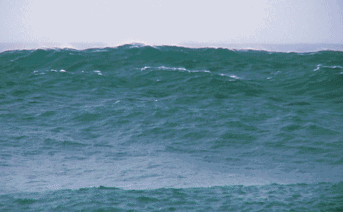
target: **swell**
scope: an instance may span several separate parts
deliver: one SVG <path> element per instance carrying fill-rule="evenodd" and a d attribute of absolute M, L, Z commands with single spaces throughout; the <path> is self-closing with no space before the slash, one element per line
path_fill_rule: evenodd
<path fill-rule="evenodd" d="M 242 101 L 249 100 L 269 100 L 278 108 L 293 107 L 299 108 L 305 106 L 309 108 L 334 102 L 336 108 L 341 108 L 343 87 L 343 71 L 342 52 L 325 51 L 313 53 L 275 53 L 263 51 L 235 51 L 224 49 L 205 48 L 195 49 L 165 46 L 152 47 L 144 46 L 124 45 L 116 48 L 90 49 L 81 51 L 69 49 L 28 50 L 5 52 L 0 54 L 1 85 L 1 105 L 15 105 L 19 102 L 25 103 L 23 107 L 33 108 L 29 105 L 47 105 L 46 101 L 58 105 L 64 104 L 69 105 L 68 101 L 73 103 L 75 107 L 82 105 L 82 101 L 90 101 L 94 98 L 114 98 L 118 101 L 137 99 L 154 101 L 159 100 L 173 101 L 179 105 L 191 104 L 203 107 L 214 106 L 222 101 L 233 101 L 240 97 Z M 46 110 L 44 116 L 52 115 L 57 112 Z M 84 117 L 87 122 L 87 116 L 97 119 L 96 115 L 89 114 Z M 76 119 L 82 122 L 83 118 Z"/>
<path fill-rule="evenodd" d="M 194 49 L 165 46 L 156 47 L 126 45 L 115 48 L 91 49 L 81 51 L 69 49 L 53 49 L 4 52 L 0 54 L 0 70 L 1 74 L 0 95 L 0 120 L 2 132 L 1 145 L 4 156 L 7 149 L 14 149 L 14 155 L 21 157 L 40 154 L 57 155 L 59 150 L 68 156 L 78 154 L 78 158 L 86 158 L 93 154 L 106 158 L 109 154 L 110 160 L 126 159 L 147 154 L 160 152 L 191 156 L 211 164 L 219 161 L 225 166 L 244 169 L 246 173 L 255 168 L 252 164 L 257 164 L 265 170 L 272 169 L 284 174 L 291 173 L 303 179 L 302 173 L 311 173 L 316 170 L 316 182 L 322 182 L 326 178 L 336 181 L 341 181 L 340 172 L 335 169 L 343 163 L 340 151 L 342 147 L 341 139 L 343 76 L 342 52 L 327 51 L 303 54 L 295 53 L 277 53 L 262 51 L 236 51 L 210 48 Z M 6 160 L 3 164 L 10 166 L 12 159 L 6 155 Z M 139 151 L 133 150 L 134 145 L 139 146 Z"/>
<path fill-rule="evenodd" d="M 59 210 L 124 211 L 131 210 L 150 211 L 154 210 L 177 211 L 196 211 L 201 210 L 212 211 L 245 210 L 253 211 L 270 210 L 301 210 L 340 211 L 342 208 L 342 183 L 335 184 L 329 183 L 321 183 L 317 184 L 297 184 L 283 185 L 275 184 L 260 186 L 230 186 L 203 188 L 193 188 L 179 189 L 167 188 L 148 190 L 125 190 L 114 188 L 101 186 L 96 188 L 84 188 L 77 190 L 64 190 L 50 191 L 42 193 L 23 193 L 0 195 L 0 209 L 5 211 L 22 210 L 33 210 L 37 211 L 50 210 Z"/>
<path fill-rule="evenodd" d="M 211 115 L 217 118 L 218 126 L 225 123 L 224 118 L 235 118 L 243 123 L 244 117 L 254 117 L 255 121 L 270 120 L 273 113 L 277 111 L 285 113 L 294 109 L 297 117 L 308 116 L 303 110 L 316 111 L 330 104 L 327 112 L 334 114 L 342 107 L 343 85 L 342 52 L 325 51 L 313 53 L 275 53 L 263 51 L 235 51 L 224 49 L 205 48 L 195 49 L 165 46 L 152 47 L 144 46 L 125 45 L 113 48 L 79 50 L 65 49 L 29 50 L 5 52 L 0 54 L 1 86 L 1 105 L 25 111 L 22 117 L 14 111 L 1 115 L 8 120 L 20 119 L 21 124 L 38 120 L 45 124 L 66 122 L 82 125 L 86 123 L 103 123 L 99 126 L 106 126 L 106 121 L 111 122 L 108 117 L 115 117 L 122 112 L 125 118 L 123 123 L 135 116 L 143 118 L 146 116 L 138 108 L 151 107 L 155 104 L 161 104 L 155 108 L 156 120 L 163 119 L 175 113 L 182 121 L 182 115 L 199 114 L 204 117 L 193 118 L 197 124 L 205 127 L 209 116 L 206 110 L 217 110 L 222 115 Z M 328 130 L 328 135 L 335 135 L 337 131 L 325 124 L 307 121 L 279 126 L 281 131 L 294 132 L 306 129 L 311 125 Z M 224 135 L 220 136 L 227 140 L 228 136 L 234 138 L 238 134 Z M 243 140 L 256 140 L 253 135 Z M 319 113 L 314 113 L 317 118 L 322 119 Z M 94 100 L 99 101 L 98 106 L 94 106 Z M 191 106 L 196 108 L 195 111 L 188 110 Z M 249 112 L 245 116 L 244 108 Z M 93 105 L 81 109 L 85 105 Z M 117 111 L 112 109 L 118 106 Z"/>

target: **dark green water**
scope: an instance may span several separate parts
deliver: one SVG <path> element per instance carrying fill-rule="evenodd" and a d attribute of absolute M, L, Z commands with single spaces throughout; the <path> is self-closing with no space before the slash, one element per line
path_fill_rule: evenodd
<path fill-rule="evenodd" d="M 125 45 L 114 48 L 80 50 L 66 49 L 27 50 L 7 51 L 0 54 L 0 211 L 176 211 L 343 211 L 343 51 L 324 51 L 304 53 L 291 53 L 203 48 L 194 49 L 168 46 L 153 47 L 138 45 Z"/>

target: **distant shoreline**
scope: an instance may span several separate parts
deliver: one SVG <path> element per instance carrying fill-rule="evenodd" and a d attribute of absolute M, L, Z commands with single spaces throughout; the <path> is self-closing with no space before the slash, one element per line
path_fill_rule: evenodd
<path fill-rule="evenodd" d="M 174 45 L 168 44 L 165 46 L 174 46 L 190 48 L 222 48 L 234 50 L 255 50 L 260 51 L 283 52 L 291 52 L 304 53 L 308 52 L 329 51 L 343 51 L 343 44 L 327 44 L 323 43 L 315 44 L 306 43 L 288 44 L 237 44 L 215 43 L 184 42 L 179 44 Z M 127 45 L 123 43 L 116 45 L 109 45 L 105 43 L 80 43 L 74 42 L 66 44 L 56 43 L 21 43 L 0 43 L 0 53 L 5 51 L 18 50 L 46 49 L 57 48 L 61 49 L 66 48 L 81 50 L 93 48 L 98 48 L 115 47 L 125 45 Z M 151 45 L 154 46 L 163 46 L 161 45 Z M 129 44 L 136 44 L 134 43 L 126 43 Z M 146 43 L 141 45 L 147 45 Z"/>

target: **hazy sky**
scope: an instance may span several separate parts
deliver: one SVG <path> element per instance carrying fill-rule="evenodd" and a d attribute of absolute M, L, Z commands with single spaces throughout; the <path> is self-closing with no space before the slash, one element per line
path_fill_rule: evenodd
<path fill-rule="evenodd" d="M 100 42 L 113 45 L 131 42 L 144 42 L 150 44 L 176 44 L 186 42 L 212 42 L 235 43 L 343 43 L 343 0 L 225 0 L 221 1 L 181 0 L 146 0 L 107 1 L 69 0 L 0 0 L 0 42 L 57 42 L 61 43 L 76 42 Z"/>

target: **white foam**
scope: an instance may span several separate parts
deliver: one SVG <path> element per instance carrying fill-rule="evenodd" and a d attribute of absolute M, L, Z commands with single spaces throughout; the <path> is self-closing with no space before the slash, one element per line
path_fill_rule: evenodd
<path fill-rule="evenodd" d="M 98 73 L 98 75 L 104 75 L 100 72 L 102 71 L 96 70 L 92 72 Z"/>
<path fill-rule="evenodd" d="M 222 76 L 229 77 L 235 79 L 240 79 L 238 76 L 234 75 L 229 75 L 220 73 L 219 75 Z"/>
<path fill-rule="evenodd" d="M 206 73 L 212 73 L 210 71 L 206 70 L 196 70 L 192 71 L 189 72 L 194 72 L 197 73 L 195 72 Z"/>
<path fill-rule="evenodd" d="M 145 66 L 144 68 L 141 68 L 141 71 L 143 71 L 150 68 L 149 66 Z"/>
<path fill-rule="evenodd" d="M 162 66 L 154 67 L 146 66 L 140 69 L 142 71 L 149 69 L 154 70 L 159 70 L 176 71 L 192 73 L 212 73 L 208 70 L 189 70 L 183 67 L 172 67 Z"/>
<path fill-rule="evenodd" d="M 230 75 L 229 77 L 235 79 L 240 79 L 238 76 L 234 75 Z"/>
<path fill-rule="evenodd" d="M 312 70 L 315 71 L 316 71 L 320 69 L 321 64 L 318 64 L 316 68 L 317 69 Z"/>
<path fill-rule="evenodd" d="M 323 68 L 338 69 L 343 69 L 343 67 L 339 66 L 323 66 L 322 64 L 318 64 L 316 68 L 317 69 L 312 70 L 315 71 L 319 70 L 322 66 Z"/>
<path fill-rule="evenodd" d="M 343 69 L 341 66 L 321 66 L 325 68 L 338 69 Z"/>
<path fill-rule="evenodd" d="M 189 70 L 185 68 L 181 67 L 171 67 L 159 66 L 161 67 L 156 67 L 160 70 L 167 70 L 178 71 L 192 73 L 212 73 L 208 70 Z"/>
<path fill-rule="evenodd" d="M 171 67 L 159 66 L 161 67 L 157 67 L 157 69 L 162 70 L 173 70 L 184 71 L 188 71 L 188 70 L 182 67 L 179 68 Z"/>

